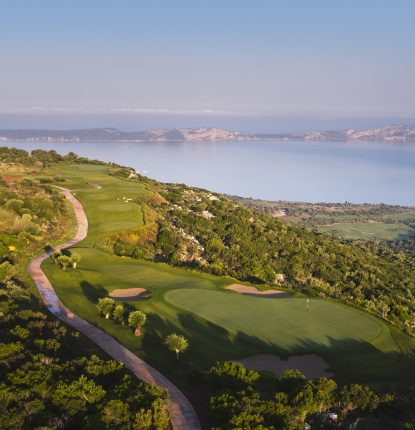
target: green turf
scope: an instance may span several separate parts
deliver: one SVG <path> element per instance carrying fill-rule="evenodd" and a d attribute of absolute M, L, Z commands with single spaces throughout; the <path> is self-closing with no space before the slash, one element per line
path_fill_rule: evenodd
<path fill-rule="evenodd" d="M 386 363 L 390 366 L 389 370 L 396 378 L 400 372 L 397 367 L 398 363 L 413 373 L 410 361 L 399 358 L 403 345 L 414 347 L 415 342 L 406 336 L 398 340 L 393 334 L 394 330 L 378 318 L 357 309 L 331 301 L 319 299 L 309 299 L 308 310 L 306 298 L 295 298 L 273 299 L 240 295 L 234 292 L 187 289 L 170 291 L 164 296 L 168 302 L 188 312 L 194 313 L 215 325 L 225 328 L 232 337 L 243 334 L 259 340 L 284 356 L 313 352 L 322 354 L 331 364 L 333 371 L 349 379 L 357 378 L 370 379 L 370 375 L 378 375 L 385 370 Z"/>
<path fill-rule="evenodd" d="M 88 236 L 83 246 L 92 244 L 109 233 L 143 226 L 143 214 L 141 205 L 136 203 L 137 199 L 142 199 L 150 192 L 141 184 L 119 180 L 106 174 L 108 168 L 104 166 L 88 165 L 74 165 L 61 164 L 54 169 L 68 180 L 62 185 L 75 191 L 75 195 L 82 203 L 88 218 L 89 226 Z M 127 203 L 123 198 L 134 199 Z M 102 188 L 96 188 L 97 184 Z"/>
<path fill-rule="evenodd" d="M 250 297 L 231 292 L 219 292 L 193 289 L 169 291 L 166 295 L 166 301 L 188 311 L 193 312 L 233 333 L 242 332 L 259 338 L 289 352 L 305 352 L 303 341 L 329 347 L 331 343 L 353 338 L 357 340 L 370 342 L 374 340 L 385 332 L 383 325 L 380 321 L 352 308 L 326 301 L 309 299 L 309 307 L 307 311 L 306 298 L 298 298 L 274 299 L 258 297 Z M 243 309 L 243 318 L 240 317 Z"/>
<path fill-rule="evenodd" d="M 224 286 L 234 282 L 233 280 L 171 267 L 164 264 L 141 261 L 105 253 L 93 247 L 96 240 L 112 232 L 143 225 L 142 209 L 139 201 L 150 192 L 144 184 L 116 179 L 106 174 L 107 167 L 86 165 L 78 166 L 59 165 L 53 168 L 68 180 L 63 185 L 76 190 L 76 195 L 83 205 L 89 219 L 89 237 L 72 250 L 83 256 L 78 269 L 64 272 L 49 259 L 42 265 L 62 300 L 70 309 L 103 329 L 181 385 L 191 370 L 207 368 L 218 360 L 231 359 L 258 353 L 275 353 L 285 356 L 298 353 L 317 352 L 327 360 L 339 380 L 356 381 L 404 380 L 415 375 L 415 362 L 411 357 L 415 347 L 415 341 L 368 313 L 327 300 L 310 300 L 310 311 L 306 311 L 304 298 L 272 299 L 250 297 L 223 290 Z M 96 311 L 96 301 L 114 289 L 144 287 L 152 296 L 146 301 L 127 302 L 127 307 L 143 309 L 149 317 L 141 338 L 135 337 L 129 328 L 101 318 Z M 172 367 L 172 356 L 162 344 L 162 338 L 173 332 L 183 333 L 190 339 L 190 349 Z M 135 199 L 136 203 L 124 203 L 122 196 Z"/>
<path fill-rule="evenodd" d="M 374 239 L 381 240 L 402 240 L 415 237 L 415 228 L 409 225 L 402 223 L 390 223 L 376 222 L 372 223 L 354 222 L 349 223 L 338 223 L 331 225 L 321 226 L 317 227 L 320 231 L 334 233 L 352 239 L 363 239 L 370 240 Z"/>

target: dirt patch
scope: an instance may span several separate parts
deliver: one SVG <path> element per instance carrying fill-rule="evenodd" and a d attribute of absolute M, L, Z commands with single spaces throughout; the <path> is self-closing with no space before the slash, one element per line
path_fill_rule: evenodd
<path fill-rule="evenodd" d="M 143 288 L 132 288 L 130 289 L 116 289 L 112 291 L 109 295 L 109 297 L 116 299 L 132 299 L 147 298 L 148 296 L 147 290 Z"/>
<path fill-rule="evenodd" d="M 22 176 L 14 175 L 6 175 L 2 176 L 3 179 L 8 182 L 18 181 L 22 179 Z"/>
<path fill-rule="evenodd" d="M 275 298 L 286 298 L 291 296 L 291 293 L 286 292 L 277 290 L 269 290 L 263 291 L 259 290 L 255 287 L 242 285 L 238 284 L 234 284 L 226 287 L 226 289 L 247 295 L 262 297 Z"/>
<path fill-rule="evenodd" d="M 292 356 L 287 359 L 289 360 L 283 360 L 276 355 L 266 354 L 261 354 L 244 358 L 240 360 L 234 360 L 242 363 L 247 369 L 270 371 L 280 376 L 285 370 L 294 369 L 300 370 L 306 377 L 311 378 L 328 377 L 333 376 L 333 373 L 328 372 L 327 369 L 330 366 L 325 362 L 323 358 L 315 354 L 310 354 L 299 356 Z"/>

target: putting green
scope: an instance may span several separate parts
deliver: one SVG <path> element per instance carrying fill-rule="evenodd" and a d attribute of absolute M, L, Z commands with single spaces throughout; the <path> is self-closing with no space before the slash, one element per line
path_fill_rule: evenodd
<path fill-rule="evenodd" d="M 316 349 L 323 347 L 329 347 L 336 343 L 353 339 L 358 346 L 360 341 L 367 342 L 377 346 L 384 344 L 385 351 L 399 351 L 388 328 L 382 321 L 364 312 L 333 302 L 315 299 L 309 299 L 309 307 L 308 311 L 306 299 L 300 298 L 290 298 L 278 299 L 250 297 L 234 293 L 226 292 L 190 289 L 168 291 L 164 297 L 169 303 L 196 314 L 213 323 L 225 328 L 232 333 L 240 332 L 260 339 L 292 353 L 310 352 L 310 345 L 314 344 Z M 385 343 L 385 337 L 390 339 Z"/>

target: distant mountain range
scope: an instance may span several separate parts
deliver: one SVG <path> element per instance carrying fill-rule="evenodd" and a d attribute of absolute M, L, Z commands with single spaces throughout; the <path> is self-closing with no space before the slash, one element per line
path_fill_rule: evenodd
<path fill-rule="evenodd" d="M 48 141 L 52 142 L 67 141 L 233 141 L 256 140 L 278 140 L 291 141 L 298 140 L 311 141 L 346 140 L 350 141 L 359 140 L 373 141 L 377 140 L 386 141 L 415 141 L 415 127 L 398 125 L 400 126 L 389 126 L 382 128 L 361 130 L 357 131 L 353 129 L 332 131 L 321 131 L 300 133 L 262 134 L 247 134 L 215 128 L 199 128 L 189 129 L 185 128 L 175 129 L 161 129 L 130 132 L 126 132 L 113 128 L 99 128 L 72 130 L 48 130 L 26 129 L 10 129 L 0 130 L 0 141 Z"/>

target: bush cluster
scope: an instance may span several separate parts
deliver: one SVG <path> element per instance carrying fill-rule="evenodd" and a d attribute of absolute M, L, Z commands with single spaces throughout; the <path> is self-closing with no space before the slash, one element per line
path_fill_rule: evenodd
<path fill-rule="evenodd" d="M 322 429 L 340 429 L 361 428 L 385 430 L 389 429 L 415 429 L 415 398 L 412 394 L 400 395 L 396 393 L 377 393 L 367 386 L 358 384 L 339 386 L 332 378 L 307 379 L 299 370 L 287 370 L 281 376 L 273 378 L 268 377 L 267 384 L 257 371 L 246 369 L 241 363 L 225 362 L 212 367 L 206 374 L 206 379 L 212 393 L 210 400 L 210 408 L 217 429 L 230 430 L 244 429 L 279 430 L 301 430 L 305 428 Z"/>

